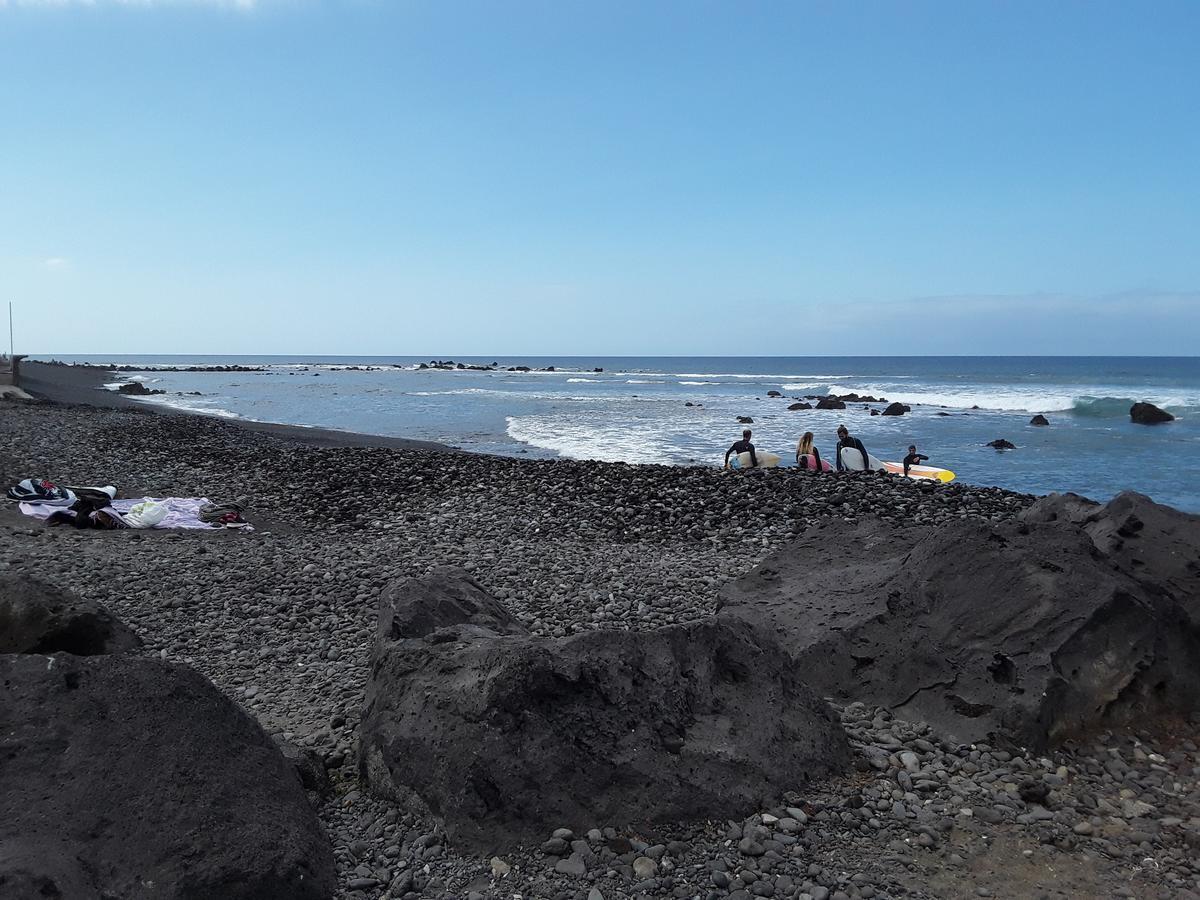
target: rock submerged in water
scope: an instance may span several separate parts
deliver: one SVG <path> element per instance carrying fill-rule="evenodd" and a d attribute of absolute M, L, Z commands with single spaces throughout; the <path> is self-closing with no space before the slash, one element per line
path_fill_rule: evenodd
<path fill-rule="evenodd" d="M 842 410 L 846 408 L 846 402 L 832 397 L 822 397 L 816 404 L 815 408 L 821 410 Z"/>
<path fill-rule="evenodd" d="M 1032 417 L 1029 424 L 1032 426 L 1037 426 L 1042 427 L 1051 425 L 1049 421 L 1043 414 L 1037 414 Z"/>
<path fill-rule="evenodd" d="M 118 393 L 125 395 L 139 396 L 160 395 L 166 393 L 163 389 L 148 389 L 143 382 L 133 381 L 121 384 L 118 388 Z"/>
<path fill-rule="evenodd" d="M 295 773 L 257 723 L 202 676 L 188 667 L 123 655 L 88 656 L 0 655 L 0 677 L 6 688 L 0 718 L 6 756 L 0 772 L 0 890 L 5 897 L 156 897 L 171 900 L 218 897 L 228 900 L 329 900 L 336 887 L 333 854 Z"/>
<path fill-rule="evenodd" d="M 806 402 L 796 402 L 789 405 L 787 408 L 790 411 L 812 410 L 812 405 Z"/>
<path fill-rule="evenodd" d="M 752 417 L 746 416 L 737 416 L 737 422 L 741 424 L 753 424 L 754 421 Z"/>
<path fill-rule="evenodd" d="M 69 592 L 37 580 L 5 575 L 0 577 L 0 653 L 30 653 L 47 654 L 62 652 L 83 656 L 120 652 L 140 647 L 142 642 L 134 632 L 100 605 Z"/>
<path fill-rule="evenodd" d="M 1137 402 L 1130 409 L 1130 418 L 1133 423 L 1147 425 L 1161 424 L 1174 421 L 1175 417 L 1170 413 L 1149 402 Z"/>
<path fill-rule="evenodd" d="M 1071 521 L 949 524 L 922 535 L 880 520 L 816 527 L 722 590 L 719 618 L 738 618 L 779 640 L 816 689 L 840 702 L 861 701 L 885 707 L 904 720 L 926 722 L 955 741 L 1007 740 L 1039 751 L 1102 725 L 1135 722 L 1142 726 L 1155 714 L 1189 712 L 1200 706 L 1200 634 L 1180 601 L 1164 590 L 1164 568 L 1150 557 L 1138 580 L 1121 572 L 1082 528 Z M 1181 593 L 1193 589 L 1197 551 L 1195 545 L 1178 565 Z M 898 639 L 903 635 L 920 635 L 920 641 Z"/>
<path fill-rule="evenodd" d="M 1017 449 L 1015 445 L 1005 439 L 997 439 L 985 444 L 997 450 L 1004 450 Z"/>
<path fill-rule="evenodd" d="M 653 823 L 721 819 L 743 815 L 807 781 L 844 770 L 849 762 L 847 738 L 826 704 L 801 682 L 801 673 L 773 641 L 756 636 L 745 622 L 709 620 L 647 631 L 601 630 L 560 638 L 536 638 L 498 601 L 460 570 L 448 569 L 393 585 L 383 596 L 361 731 L 362 775 L 380 793 L 414 791 L 443 819 L 452 840 L 477 850 L 492 850 L 543 838 L 548 822 L 579 828 L 601 822 L 645 828 Z"/>
<path fill-rule="evenodd" d="M 905 404 L 897 402 L 893 402 L 882 411 L 881 415 L 886 416 L 901 416 L 911 411 L 911 407 Z"/>

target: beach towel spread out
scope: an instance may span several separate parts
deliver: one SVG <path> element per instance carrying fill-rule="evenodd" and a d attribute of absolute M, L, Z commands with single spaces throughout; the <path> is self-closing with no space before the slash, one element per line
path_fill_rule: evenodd
<path fill-rule="evenodd" d="M 160 504 L 166 507 L 166 515 L 150 528 L 158 529 L 196 529 L 211 530 L 224 527 L 220 524 L 211 524 L 201 519 L 200 512 L 203 507 L 210 505 L 208 498 L 145 498 L 114 500 L 111 505 L 102 511 L 114 516 L 131 527 L 136 527 L 133 522 L 126 521 L 126 517 L 134 507 L 146 503 Z M 61 508 L 39 503 L 30 503 L 22 502 L 19 506 L 21 512 L 34 518 L 47 519 Z"/>

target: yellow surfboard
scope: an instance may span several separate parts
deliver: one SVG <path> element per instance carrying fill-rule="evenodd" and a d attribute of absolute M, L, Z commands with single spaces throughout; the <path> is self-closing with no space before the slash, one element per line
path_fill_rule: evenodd
<path fill-rule="evenodd" d="M 956 477 L 954 472 L 944 469 L 927 466 L 911 465 L 906 477 L 918 479 L 935 480 L 945 483 L 953 481 Z M 885 469 L 890 473 L 900 475 L 905 475 L 903 464 L 898 462 L 884 462 Z"/>

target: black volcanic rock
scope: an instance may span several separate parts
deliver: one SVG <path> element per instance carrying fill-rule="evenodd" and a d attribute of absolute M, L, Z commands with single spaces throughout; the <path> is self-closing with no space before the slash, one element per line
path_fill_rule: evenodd
<path fill-rule="evenodd" d="M 790 404 L 787 408 L 789 411 L 812 410 L 812 405 L 806 402 L 797 402 Z"/>
<path fill-rule="evenodd" d="M 886 416 L 901 416 L 911 411 L 911 406 L 897 402 L 893 402 L 882 411 L 881 415 Z"/>
<path fill-rule="evenodd" d="M 997 439 L 987 443 L 987 446 L 991 447 L 997 450 L 1002 450 L 1017 449 L 1015 445 L 1005 439 Z"/>
<path fill-rule="evenodd" d="M 0 896 L 19 898 L 163 898 L 167 900 L 330 900 L 336 885 L 332 851 L 305 796 L 299 778 L 254 720 L 198 673 L 187 667 L 122 655 L 86 656 L 0 655 L 4 700 L 0 705 L 0 849 Z"/>
<path fill-rule="evenodd" d="M 1 575 L 0 580 L 0 653 L 26 653 L 49 654 L 62 651 L 82 656 L 120 652 L 141 646 L 141 641 L 135 633 L 100 605 L 69 592 L 37 580 Z"/>
<path fill-rule="evenodd" d="M 1200 517 L 1160 504 L 1137 492 L 1123 492 L 1103 506 L 1074 494 L 1052 494 L 1040 500 L 1021 515 L 1026 522 L 1066 521 L 1081 526 L 1099 551 L 1123 572 L 1139 582 L 1152 594 L 1164 594 L 1181 605 L 1196 628 L 1200 628 Z"/>
<path fill-rule="evenodd" d="M 1137 402 L 1130 409 L 1130 415 L 1131 421 L 1137 424 L 1150 425 L 1161 424 L 1174 421 L 1175 417 L 1171 414 L 1148 402 Z"/>
<path fill-rule="evenodd" d="M 414 790 L 444 821 L 451 839 L 482 852 L 541 838 L 555 825 L 582 829 L 599 822 L 643 828 L 658 822 L 718 819 L 744 815 L 810 779 L 846 769 L 849 759 L 846 737 L 825 703 L 808 689 L 784 652 L 770 641 L 762 642 L 745 623 L 707 621 L 637 632 L 618 630 L 590 631 L 562 638 L 535 638 L 491 596 L 459 570 L 449 569 L 399 583 L 384 594 L 361 731 L 363 776 L 381 793 Z"/>
<path fill-rule="evenodd" d="M 1049 421 L 1044 415 L 1038 414 L 1031 418 L 1029 425 L 1042 427 L 1051 425 Z"/>
<path fill-rule="evenodd" d="M 827 396 L 819 399 L 815 408 L 823 410 L 841 410 L 846 408 L 846 403 L 842 400 Z"/>
<path fill-rule="evenodd" d="M 858 700 L 886 707 L 902 719 L 927 722 L 959 743 L 998 737 L 1040 750 L 1103 724 L 1147 720 L 1159 712 L 1188 712 L 1200 705 L 1200 635 L 1179 603 L 1118 571 L 1080 527 L 1070 523 L 949 524 L 923 535 L 875 519 L 852 525 L 840 522 L 810 531 L 722 590 L 720 617 L 746 621 L 782 644 L 816 690 L 843 702 Z"/>

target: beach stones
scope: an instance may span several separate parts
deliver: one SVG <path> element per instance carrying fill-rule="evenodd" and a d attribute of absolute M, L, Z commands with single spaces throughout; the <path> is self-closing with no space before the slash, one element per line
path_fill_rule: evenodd
<path fill-rule="evenodd" d="M 1130 418 L 1133 423 L 1147 425 L 1161 424 L 1174 421 L 1175 417 L 1170 413 L 1149 402 L 1139 402 L 1132 405 L 1130 409 Z"/>
<path fill-rule="evenodd" d="M 597 630 L 560 638 L 536 638 L 484 590 L 460 571 L 440 570 L 428 577 L 401 582 L 383 596 L 361 731 L 363 775 L 377 792 L 414 791 L 443 818 L 452 841 L 477 850 L 501 848 L 542 835 L 547 822 L 564 823 L 579 832 L 595 821 L 644 827 L 656 822 L 715 819 L 752 811 L 764 797 L 778 796 L 809 780 L 846 769 L 849 759 L 845 737 L 826 704 L 807 688 L 785 653 L 741 622 L 706 621 L 645 631 Z"/>
<path fill-rule="evenodd" d="M 237 900 L 329 900 L 335 885 L 332 853 L 294 771 L 256 723 L 200 674 L 186 667 L 122 655 L 84 656 L 0 655 L 0 679 L 6 687 L 0 717 L 4 763 L 0 771 L 0 895 L 16 897 L 149 897 L 178 898 L 218 897 Z"/>
<path fill-rule="evenodd" d="M 1038 750 L 1102 724 L 1149 719 L 1160 712 L 1193 710 L 1200 701 L 1200 636 L 1180 603 L 1116 570 L 1081 528 L 1070 523 L 949 524 L 919 537 L 903 526 L 868 520 L 816 527 L 722 590 L 720 617 L 747 621 L 781 642 L 814 687 L 839 701 L 865 700 L 910 721 L 925 721 L 954 741 L 969 742 L 999 735 Z M 920 641 L 898 640 L 899 635 L 920 635 Z M 1143 578 L 1156 577 L 1148 566 Z"/>
<path fill-rule="evenodd" d="M 78 655 L 90 655 L 120 652 L 138 647 L 142 642 L 133 631 L 98 604 L 36 579 L 4 575 L 0 579 L 0 653 L 42 653 L 66 652 Z"/>

